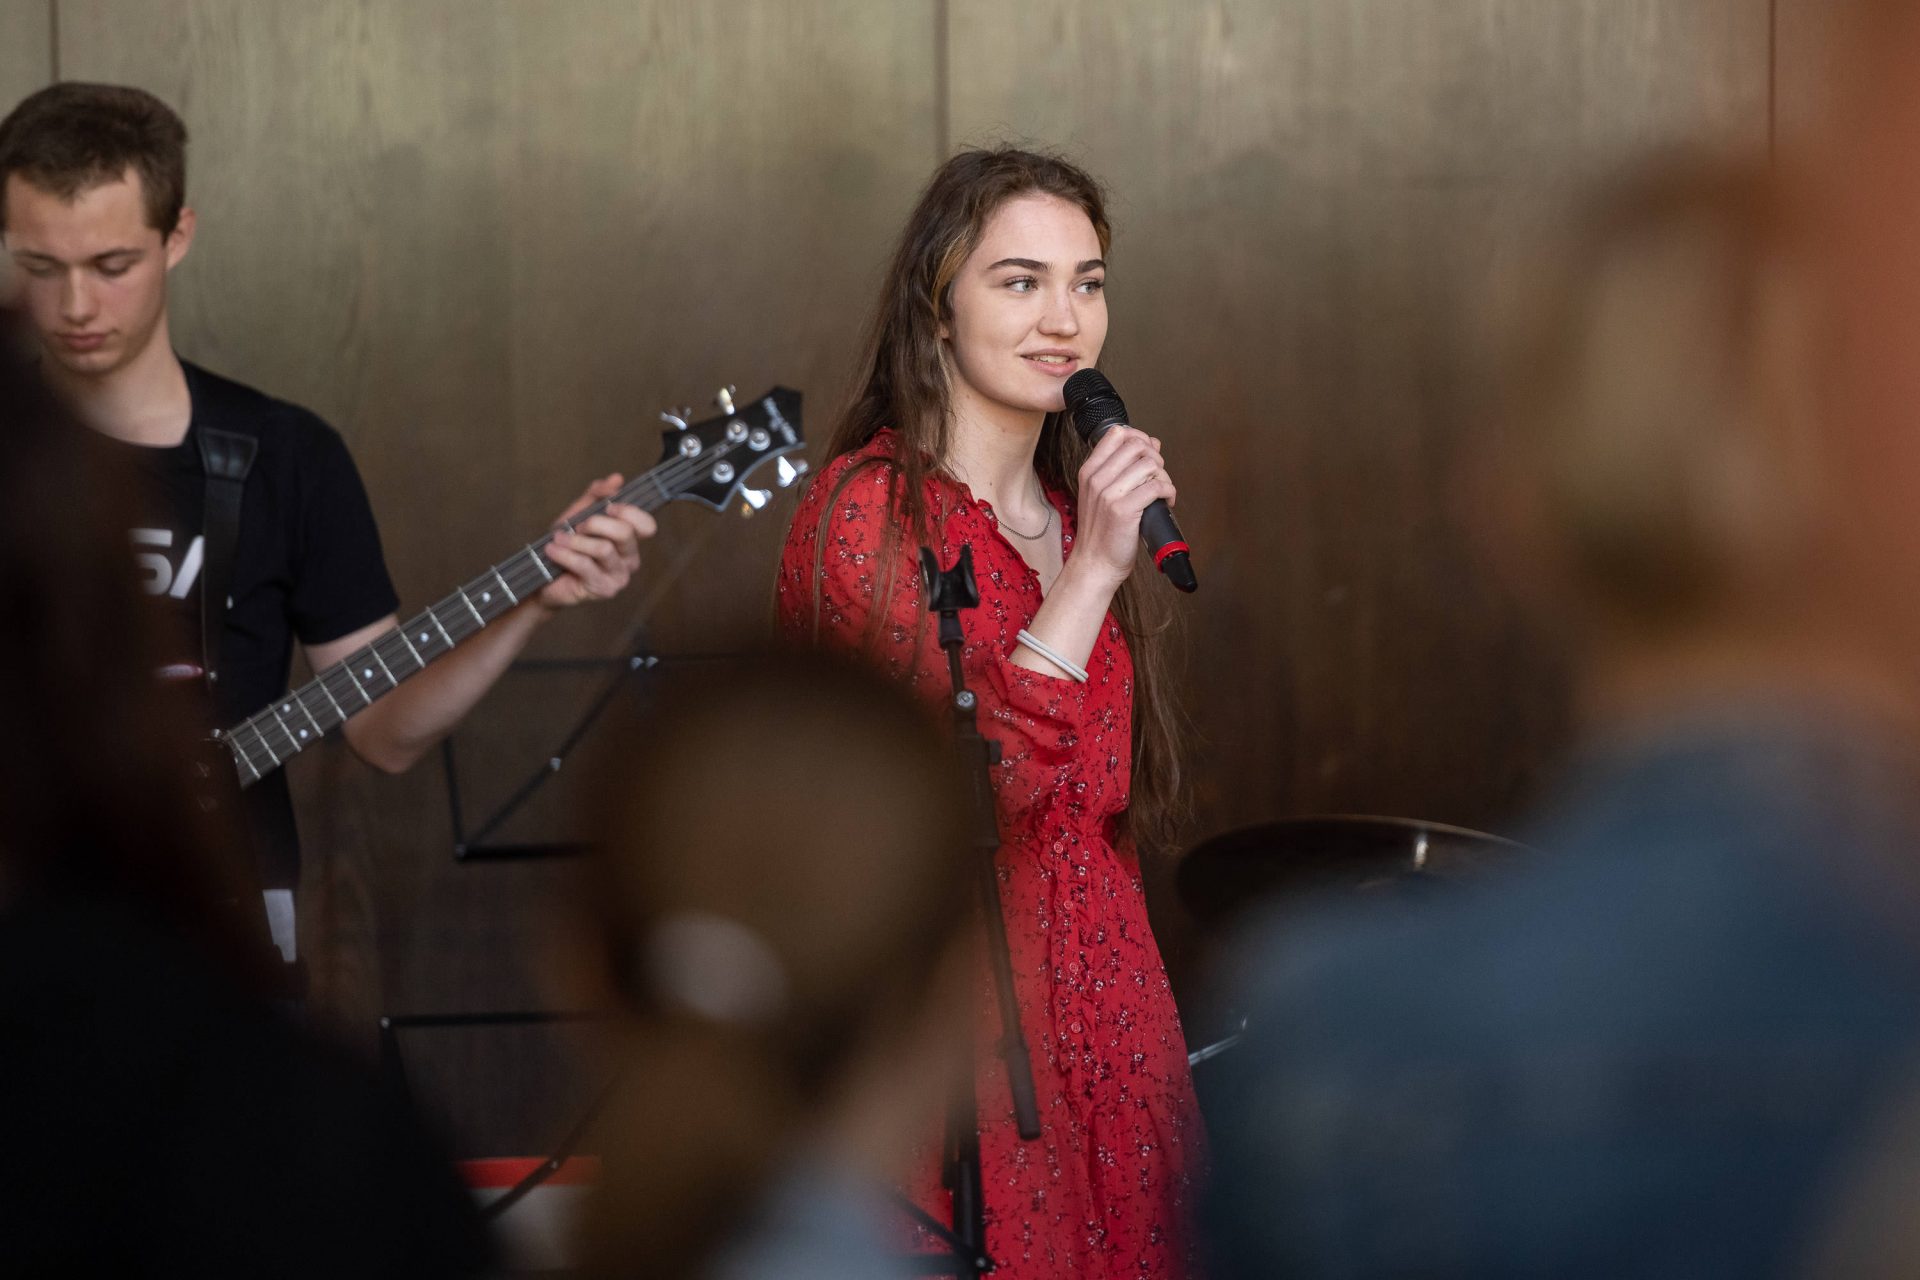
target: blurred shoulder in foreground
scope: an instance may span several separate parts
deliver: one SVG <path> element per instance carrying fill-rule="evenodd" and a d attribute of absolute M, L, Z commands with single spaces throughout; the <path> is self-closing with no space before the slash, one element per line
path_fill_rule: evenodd
<path fill-rule="evenodd" d="M 1478 480 L 1515 580 L 1575 648 L 1585 744 L 1520 838 L 1540 851 L 1533 866 L 1457 899 L 1269 918 L 1246 942 L 1229 998 L 1253 1018 L 1250 1039 L 1221 1062 L 1213 1121 L 1220 1159 L 1210 1217 L 1222 1275 L 1762 1275 L 1793 1271 L 1822 1227 L 1833 1180 L 1920 1048 L 1920 770 L 1916 770 L 1916 630 L 1884 586 L 1920 557 L 1920 529 L 1902 543 L 1858 536 L 1862 490 L 1835 378 L 1833 273 L 1817 251 L 1822 215 L 1759 162 L 1697 157 L 1644 166 L 1594 195 L 1553 257 L 1541 259 L 1502 326 L 1489 467 Z"/>
<path fill-rule="evenodd" d="M 10 318 L 0 310 L 0 615 L 0 667 L 14 674 L 0 751 L 0 1082 L 10 1102 L 0 1120 L 0 1231 L 9 1275 L 175 1272 L 212 1276 L 472 1275 L 485 1265 L 484 1243 L 472 1205 L 417 1122 L 354 1062 L 289 1024 L 270 1000 L 273 975 L 246 861 L 197 801 L 187 716 L 154 679 L 153 645 L 114 506 L 119 490 L 9 345 Z"/>

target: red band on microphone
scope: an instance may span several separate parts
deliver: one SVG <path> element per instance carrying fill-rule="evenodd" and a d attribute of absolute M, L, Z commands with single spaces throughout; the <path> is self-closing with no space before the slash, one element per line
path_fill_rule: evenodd
<path fill-rule="evenodd" d="M 1190 552 L 1189 545 L 1183 541 L 1172 541 L 1161 547 L 1154 555 L 1154 563 L 1157 569 L 1167 557 L 1176 552 Z"/>

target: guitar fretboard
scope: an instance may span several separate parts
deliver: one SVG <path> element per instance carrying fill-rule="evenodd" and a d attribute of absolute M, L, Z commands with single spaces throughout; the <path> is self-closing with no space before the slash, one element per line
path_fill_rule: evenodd
<path fill-rule="evenodd" d="M 629 482 L 616 493 L 574 514 L 558 527 L 480 574 L 441 599 L 220 736 L 235 760 L 241 787 L 253 785 L 515 606 L 530 598 L 565 572 L 545 554 L 556 532 L 571 530 L 616 502 L 651 511 L 664 506 L 743 447 L 742 441 L 731 440 L 696 456 L 670 459 Z"/>

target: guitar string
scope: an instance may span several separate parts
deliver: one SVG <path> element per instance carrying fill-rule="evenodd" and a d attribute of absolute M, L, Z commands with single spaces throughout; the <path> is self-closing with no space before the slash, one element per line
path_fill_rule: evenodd
<path fill-rule="evenodd" d="M 430 658 L 420 658 L 401 633 L 429 618 L 442 633 L 449 633 L 441 608 L 460 598 L 467 584 L 462 584 L 456 591 L 369 642 L 364 649 L 325 670 L 223 735 L 222 740 L 243 755 L 245 768 L 262 778 L 288 758 L 275 753 L 267 729 L 278 727 L 295 755 L 314 743 L 286 725 L 281 714 L 291 714 L 295 703 L 320 732 L 321 739 L 352 716 L 341 699 L 349 693 L 339 680 L 344 674 L 363 710 L 487 625 L 478 619 L 469 631 L 462 616 L 455 613 L 457 635 L 446 635 L 451 642 Z M 713 451 L 677 458 L 649 470 L 608 497 L 567 518 L 565 526 L 571 528 L 604 511 L 610 504 L 636 498 L 649 482 L 655 482 L 653 496 L 677 487 L 694 473 L 718 463 Z M 557 530 L 550 531 L 479 576 L 498 573 L 514 596 L 531 596 L 552 579 L 534 566 L 533 557 L 540 556 Z M 391 680 L 371 698 L 349 670 L 372 656 L 386 666 L 379 647 L 399 638 L 419 664 L 401 680 Z M 324 695 L 333 724 L 323 728 L 307 701 L 314 691 Z M 742 442 L 725 441 L 718 462 Z M 243 735 L 250 732 L 254 738 L 250 744 Z"/>
<path fill-rule="evenodd" d="M 221 741 L 248 755 L 247 765 L 262 775 L 277 767 L 263 726 L 276 724 L 299 752 L 309 745 L 282 725 L 276 714 L 282 706 L 291 710 L 295 703 L 317 725 L 321 722 L 304 701 L 309 692 L 322 691 L 330 702 L 324 710 L 335 716 L 338 695 L 325 683 L 329 675 L 348 674 L 356 659 L 363 660 L 358 653 L 316 674 L 308 681 L 223 734 Z M 748 442 L 750 438 L 722 441 L 717 457 L 713 449 L 694 455 L 684 455 L 657 465 L 620 488 L 617 492 L 566 518 L 563 524 L 567 530 L 603 512 L 613 503 L 631 503 L 651 512 L 683 495 L 673 491 L 699 472 L 717 465 Z M 552 529 L 474 579 L 497 573 L 516 597 L 533 595 L 551 579 L 534 567 L 532 557 L 541 555 L 559 529 Z M 377 646 L 396 637 L 403 640 L 402 631 L 427 616 L 445 630 L 438 608 L 458 598 L 468 584 L 463 583 L 450 595 L 374 639 L 361 652 L 380 657 Z M 251 758 L 252 750 L 239 736 L 249 729 L 269 759 L 265 769 Z M 407 677 L 389 682 L 381 697 L 452 649 L 448 646 L 416 667 Z M 762 456 L 747 472 L 737 475 L 732 483 L 744 483 L 746 476 L 771 459 L 792 451 L 788 449 Z M 483 622 L 468 629 L 463 625 L 452 629 L 460 632 L 453 644 L 462 643 L 483 628 Z M 323 736 L 356 713 L 350 713 L 322 730 Z M 662 500 L 653 507 L 644 507 L 644 498 L 658 495 Z M 362 710 L 378 698 L 364 699 Z M 650 487 L 652 494 L 641 494 Z"/>
<path fill-rule="evenodd" d="M 568 529 L 604 512 L 609 505 L 639 497 L 663 496 L 660 506 L 680 495 L 671 492 L 697 473 L 720 463 L 748 441 L 744 439 L 723 441 L 717 456 L 712 449 L 697 455 L 684 455 L 656 466 L 623 486 L 614 494 L 567 518 L 564 524 Z M 226 733 L 225 740 L 236 742 L 241 731 L 250 729 L 261 741 L 260 745 L 271 754 L 271 745 L 263 733 L 266 725 L 279 723 L 275 712 L 298 701 L 304 714 L 312 715 L 303 698 L 319 685 L 335 703 L 339 696 L 325 683 L 329 675 L 343 674 L 357 661 L 365 661 L 363 654 L 377 655 L 380 642 L 398 638 L 404 626 L 409 628 L 428 616 L 441 629 L 447 627 L 439 612 L 441 607 L 457 599 L 467 584 L 462 584 L 454 593 L 422 610 L 419 614 L 369 642 L 365 649 L 315 675 L 311 680 Z M 534 567 L 531 558 L 541 554 L 559 528 L 540 536 L 513 556 L 489 568 L 485 573 L 499 573 L 514 595 L 532 594 L 551 579 Z M 477 624 L 469 631 L 462 618 L 456 645 L 479 631 L 484 624 Z M 287 733 L 296 750 L 304 749 L 296 734 Z M 409 678 L 434 659 L 428 659 L 409 673 Z M 383 695 L 403 681 L 389 681 Z M 450 645 L 434 656 L 435 660 L 451 649 Z M 329 730 L 351 717 L 340 718 Z M 362 697 L 365 706 L 376 700 Z M 642 494 L 651 484 L 653 493 Z"/>

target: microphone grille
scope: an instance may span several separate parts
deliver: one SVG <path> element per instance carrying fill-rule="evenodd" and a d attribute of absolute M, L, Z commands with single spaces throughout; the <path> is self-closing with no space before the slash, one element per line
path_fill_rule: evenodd
<path fill-rule="evenodd" d="M 1063 389 L 1065 404 L 1079 433 L 1089 439 L 1101 428 L 1114 423 L 1125 423 L 1128 419 L 1126 407 L 1106 376 L 1095 368 L 1086 368 L 1076 372 L 1067 379 Z"/>

